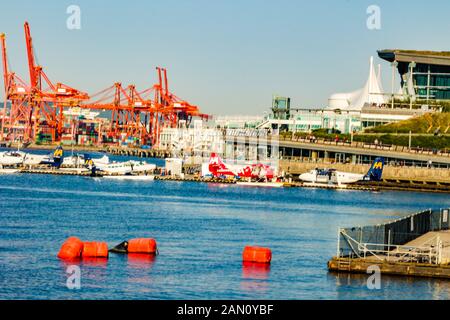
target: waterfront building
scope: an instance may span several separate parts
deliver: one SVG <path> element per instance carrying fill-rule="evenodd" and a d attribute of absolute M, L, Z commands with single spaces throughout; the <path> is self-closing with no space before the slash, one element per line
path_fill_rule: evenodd
<path fill-rule="evenodd" d="M 377 73 L 375 70 L 373 57 L 370 57 L 369 64 L 369 73 L 368 78 L 364 86 L 360 89 L 347 93 L 336 93 L 331 95 L 328 100 L 328 107 L 325 109 L 332 110 L 342 110 L 361 111 L 363 107 L 367 105 L 380 106 L 388 102 L 388 100 L 385 96 L 381 80 L 381 68 L 379 65 Z"/>
<path fill-rule="evenodd" d="M 397 69 L 401 79 L 401 84 L 404 93 L 411 95 L 413 99 L 424 100 L 431 103 L 442 101 L 450 101 L 450 52 L 421 51 L 411 50 L 381 50 L 377 52 L 380 58 L 390 62 L 392 67 Z"/>
<path fill-rule="evenodd" d="M 244 115 L 219 115 L 214 117 L 214 123 L 217 128 L 228 129 L 256 128 L 264 119 L 263 115 L 258 116 Z"/>
<path fill-rule="evenodd" d="M 224 146 L 223 131 L 214 127 L 209 127 L 201 120 L 195 120 L 191 126 L 187 126 L 185 122 L 180 121 L 178 128 L 163 128 L 160 135 L 160 139 L 158 148 L 164 150 L 170 151 L 174 157 L 188 155 L 193 155 L 203 157 L 206 155 L 208 158 L 211 152 L 222 154 Z"/>
<path fill-rule="evenodd" d="M 315 108 L 290 108 L 290 98 L 274 96 L 271 112 L 256 128 L 269 128 L 295 132 L 300 131 L 309 132 L 316 129 L 334 129 L 344 133 L 359 132 L 366 128 L 404 120 L 430 112 L 442 112 L 442 104 L 450 99 L 450 53 L 395 50 L 384 50 L 378 52 L 380 58 L 392 62 L 392 68 L 398 68 L 401 78 L 401 87 L 399 92 L 394 92 L 395 73 L 392 73 L 392 88 L 390 93 L 385 91 L 382 86 L 380 65 L 375 69 L 373 57 L 369 59 L 369 74 L 365 85 L 360 89 L 347 93 L 334 93 L 329 97 L 327 107 L 319 109 Z"/>

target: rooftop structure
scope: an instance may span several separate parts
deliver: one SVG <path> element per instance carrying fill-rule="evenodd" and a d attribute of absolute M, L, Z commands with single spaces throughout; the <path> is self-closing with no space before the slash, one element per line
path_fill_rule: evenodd
<path fill-rule="evenodd" d="M 217 127 L 230 129 L 249 128 L 255 128 L 258 124 L 262 122 L 264 118 L 263 116 L 239 115 L 231 115 L 229 116 L 218 116 L 214 117 L 214 121 Z"/>
<path fill-rule="evenodd" d="M 450 100 L 450 52 L 419 51 L 411 50 L 382 50 L 378 51 L 379 57 L 390 62 L 394 68 L 396 67 L 401 77 L 401 84 L 404 94 L 408 94 L 412 100 L 425 100 L 430 102 L 433 100 Z"/>
<path fill-rule="evenodd" d="M 330 96 L 328 102 L 328 110 L 335 110 L 337 109 L 344 110 L 360 111 L 365 105 L 381 105 L 387 102 L 381 82 L 381 76 L 380 67 L 376 73 L 374 66 L 373 58 L 371 56 L 369 66 L 369 73 L 367 81 L 363 88 L 349 93 L 335 93 Z"/>

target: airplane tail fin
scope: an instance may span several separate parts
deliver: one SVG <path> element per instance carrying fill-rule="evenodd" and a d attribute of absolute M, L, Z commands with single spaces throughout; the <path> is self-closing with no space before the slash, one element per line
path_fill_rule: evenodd
<path fill-rule="evenodd" d="M 94 166 L 94 162 L 92 158 L 89 154 L 83 154 L 84 162 L 84 166 L 90 168 L 92 168 Z"/>
<path fill-rule="evenodd" d="M 59 168 L 61 165 L 63 161 L 64 157 L 64 151 L 62 146 L 59 146 L 54 150 L 53 155 L 53 164 L 54 166 Z"/>
<path fill-rule="evenodd" d="M 222 171 L 228 169 L 227 167 L 218 154 L 214 153 L 211 153 L 208 169 L 214 176 L 218 176 L 219 175 L 219 171 Z"/>
<path fill-rule="evenodd" d="M 215 153 L 211 153 L 211 154 L 209 162 L 210 165 L 216 165 L 223 166 L 225 165 L 219 155 Z"/>
<path fill-rule="evenodd" d="M 366 180 L 373 181 L 381 181 L 382 179 L 382 174 L 384 166 L 384 158 L 380 157 L 377 157 L 374 161 L 371 167 L 366 176 Z"/>

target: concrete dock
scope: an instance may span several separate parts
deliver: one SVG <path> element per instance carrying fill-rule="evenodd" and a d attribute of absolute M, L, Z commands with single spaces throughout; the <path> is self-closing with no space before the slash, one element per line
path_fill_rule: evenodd
<path fill-rule="evenodd" d="M 333 272 L 365 273 L 366 274 L 369 267 L 375 265 L 379 267 L 381 274 L 385 274 L 403 276 L 420 277 L 439 278 L 450 279 L 450 265 L 438 265 L 422 263 L 395 262 L 364 259 L 332 258 L 328 263 L 328 269 Z"/>
<path fill-rule="evenodd" d="M 283 187 L 330 189 L 341 190 L 370 191 L 394 190 L 399 191 L 433 192 L 436 193 L 450 193 L 450 185 L 448 184 L 412 183 L 407 181 L 385 182 L 365 182 L 350 184 L 348 184 L 344 187 L 329 185 L 310 185 L 299 182 L 284 182 Z M 90 176 L 91 172 L 82 168 L 76 169 L 65 168 L 59 169 L 41 166 L 30 168 L 21 168 L 19 173 L 56 175 L 85 176 Z M 232 184 L 236 184 L 237 180 L 230 179 L 208 178 L 203 178 L 196 175 L 185 175 L 184 177 L 174 176 L 155 175 L 155 180 L 166 181 L 191 182 L 210 183 Z"/>
<path fill-rule="evenodd" d="M 373 226 L 339 229 L 338 254 L 327 262 L 328 270 L 334 272 L 359 273 L 366 273 L 369 267 L 377 266 L 382 274 L 405 276 L 441 278 L 450 279 L 450 238 L 449 209 L 432 210 L 430 209 L 383 224 Z M 411 239 L 405 243 L 404 239 Z"/>

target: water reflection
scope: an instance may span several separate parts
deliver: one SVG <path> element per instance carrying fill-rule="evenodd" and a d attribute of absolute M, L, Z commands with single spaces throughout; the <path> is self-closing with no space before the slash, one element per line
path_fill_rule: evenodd
<path fill-rule="evenodd" d="M 450 282 L 440 279 L 396 276 L 381 274 L 381 289 L 370 290 L 367 285 L 367 281 L 370 275 L 366 274 L 357 274 L 347 273 L 329 272 L 328 277 L 329 281 L 334 281 L 336 290 L 336 299 L 404 299 L 409 300 L 432 299 L 450 299 Z M 398 296 L 398 292 L 402 292 L 402 296 Z"/>
<path fill-rule="evenodd" d="M 134 283 L 148 285 L 152 282 L 151 271 L 156 261 L 156 256 L 147 254 L 127 254 L 127 276 L 128 274 L 127 281 L 130 283 Z M 139 292 L 148 291 L 148 286 L 145 291 L 143 287 Z"/>
<path fill-rule="evenodd" d="M 270 270 L 270 264 L 266 264 L 249 262 L 243 262 L 242 269 L 242 276 L 245 280 L 246 279 L 267 280 L 269 278 Z"/>
<path fill-rule="evenodd" d="M 108 263 L 108 258 L 102 258 L 90 257 L 88 258 L 84 258 L 81 260 L 81 264 L 82 266 L 93 267 L 97 267 L 106 268 Z"/>
<path fill-rule="evenodd" d="M 129 268 L 134 269 L 139 269 L 150 270 L 156 260 L 156 256 L 155 255 L 145 254 L 129 253 L 128 255 L 127 253 L 127 264 Z"/>
<path fill-rule="evenodd" d="M 243 262 L 242 267 L 242 274 L 241 289 L 247 292 L 256 293 L 264 293 L 268 291 L 269 286 L 268 282 L 270 273 L 270 264 L 266 264 L 247 262 Z"/>

